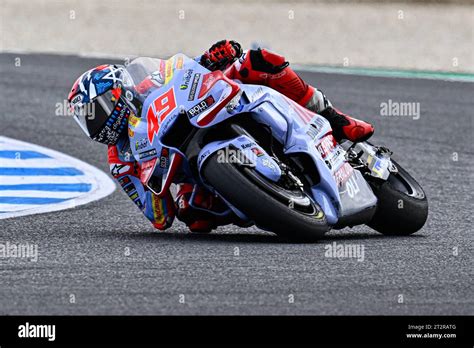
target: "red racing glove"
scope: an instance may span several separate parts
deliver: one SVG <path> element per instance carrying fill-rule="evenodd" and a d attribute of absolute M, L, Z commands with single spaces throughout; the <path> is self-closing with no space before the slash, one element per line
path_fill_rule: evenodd
<path fill-rule="evenodd" d="M 211 48 L 202 55 L 200 63 L 205 67 L 212 71 L 219 70 L 223 70 L 226 68 L 242 55 L 243 52 L 241 46 L 238 42 L 231 40 L 221 40 L 211 46 Z"/>

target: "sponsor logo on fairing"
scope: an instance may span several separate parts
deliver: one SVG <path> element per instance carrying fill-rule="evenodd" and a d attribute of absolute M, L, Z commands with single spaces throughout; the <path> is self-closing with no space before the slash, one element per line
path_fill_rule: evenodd
<path fill-rule="evenodd" d="M 256 91 L 249 96 L 249 100 L 252 102 L 256 101 L 259 98 L 264 95 L 264 89 L 261 87 L 259 87 Z"/>
<path fill-rule="evenodd" d="M 212 96 L 208 96 L 208 97 L 197 104 L 195 105 L 187 111 L 188 118 L 192 118 L 200 114 L 206 110 L 212 105 L 213 105 L 215 101 L 213 97 Z"/>
<path fill-rule="evenodd" d="M 348 178 L 352 175 L 353 171 L 353 168 L 346 162 L 344 162 L 344 163 L 338 170 L 333 173 L 334 177 L 339 188 L 340 187 L 348 180 Z"/>
<path fill-rule="evenodd" d="M 266 167 L 271 169 L 273 172 L 277 172 L 277 169 L 275 165 L 270 159 L 266 158 L 265 157 L 262 161 L 262 165 Z"/>
<path fill-rule="evenodd" d="M 164 147 L 163 147 L 161 151 L 160 158 L 160 168 L 167 168 L 169 164 L 169 149 Z"/>
<path fill-rule="evenodd" d="M 327 157 L 332 153 L 335 148 L 334 140 L 332 136 L 327 136 L 322 139 L 320 143 L 316 147 L 318 151 L 323 159 Z"/>
<path fill-rule="evenodd" d="M 174 72 L 173 67 L 174 59 L 172 58 L 166 61 L 165 76 L 165 83 L 167 83 L 172 79 Z"/>
<path fill-rule="evenodd" d="M 244 149 L 257 145 L 253 142 L 249 143 L 243 144 L 242 143 L 241 148 Z"/>
<path fill-rule="evenodd" d="M 177 59 L 175 67 L 177 69 L 182 69 L 184 64 L 184 60 L 182 56 L 179 56 Z"/>
<path fill-rule="evenodd" d="M 345 184 L 346 190 L 345 192 L 347 192 L 350 198 L 354 198 L 360 191 L 360 188 L 355 177 L 354 176 L 350 176 L 352 177 L 349 177 Z"/>
<path fill-rule="evenodd" d="M 252 148 L 251 151 L 258 157 L 264 156 L 264 152 L 258 148 L 256 147 L 254 148 Z"/>
<path fill-rule="evenodd" d="M 321 132 L 325 125 L 325 123 L 322 119 L 315 117 L 317 118 L 313 118 L 311 122 L 308 124 L 308 128 L 306 132 L 306 134 L 312 138 L 314 140 L 316 139 Z"/>
<path fill-rule="evenodd" d="M 372 171 L 375 173 L 380 177 L 384 176 L 383 175 L 382 161 L 378 159 L 377 158 L 372 168 Z"/>
<path fill-rule="evenodd" d="M 186 90 L 188 87 L 191 80 L 192 75 L 193 71 L 192 69 L 189 69 L 185 71 L 183 78 L 182 84 L 180 85 L 180 89 L 182 90 Z"/>
<path fill-rule="evenodd" d="M 195 99 L 195 95 L 197 90 L 197 86 L 199 82 L 201 75 L 200 73 L 196 73 L 193 78 L 193 79 L 188 97 L 188 101 L 191 101 Z"/>
<path fill-rule="evenodd" d="M 156 155 L 157 153 L 156 149 L 152 149 L 144 152 L 142 152 L 138 154 L 140 160 L 141 159 L 142 159 L 150 157 Z"/>
<path fill-rule="evenodd" d="M 217 80 L 216 73 L 209 73 L 211 74 L 206 74 L 203 79 L 202 86 L 201 90 L 208 91 Z"/>
<path fill-rule="evenodd" d="M 199 159 L 200 162 L 207 156 L 210 154 L 210 150 L 208 150 L 202 154 L 201 155 Z"/>
<path fill-rule="evenodd" d="M 137 140 L 135 144 L 135 150 L 140 150 L 144 148 L 148 145 L 148 142 L 146 138 L 142 138 L 138 140 Z"/>

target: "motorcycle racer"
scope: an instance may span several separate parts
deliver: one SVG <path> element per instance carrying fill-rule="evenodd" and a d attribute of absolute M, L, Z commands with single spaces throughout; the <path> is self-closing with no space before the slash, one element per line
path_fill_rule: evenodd
<path fill-rule="evenodd" d="M 284 57 L 265 49 L 249 50 L 242 52 L 241 45 L 233 40 L 221 40 L 212 46 L 200 59 L 200 63 L 207 68 L 225 70 L 226 77 L 239 80 L 244 83 L 265 85 L 274 89 L 308 109 L 324 117 L 330 122 L 334 136 L 338 141 L 344 138 L 354 142 L 367 140 L 374 132 L 372 125 L 349 116 L 334 108 L 322 91 L 309 85 L 290 68 Z"/>
<path fill-rule="evenodd" d="M 184 182 L 178 185 L 176 200 L 169 191 L 164 197 L 158 197 L 140 182 L 140 169 L 131 152 L 126 129 L 128 124 L 140 122 L 139 117 L 144 97 L 154 87 L 166 83 L 167 77 L 160 74 L 144 76 L 142 81 L 131 81 L 127 69 L 132 69 L 133 63 L 126 68 L 113 65 L 103 65 L 87 71 L 78 78 L 69 93 L 68 100 L 74 112 L 74 117 L 86 134 L 94 140 L 108 145 L 108 159 L 111 174 L 120 184 L 129 197 L 152 223 L 155 228 L 165 230 L 171 226 L 175 217 L 184 222 L 192 232 L 208 232 L 220 225 L 232 222 L 240 224 L 239 220 L 220 219 L 214 215 L 190 205 L 190 197 L 194 193 L 193 205 L 209 210 L 218 209 L 222 204 L 220 198 L 201 187 Z M 331 123 L 335 140 L 348 139 L 354 142 L 367 140 L 373 133 L 373 127 L 369 124 L 346 115 L 335 109 L 320 90 L 309 85 L 292 70 L 284 57 L 264 49 L 242 51 L 241 45 L 234 41 L 222 40 L 215 44 L 201 56 L 196 58 L 199 63 L 210 70 L 222 70 L 227 77 L 249 84 L 259 84 L 271 87 L 299 104 L 324 117 Z M 161 66 L 162 70 L 166 70 L 170 67 L 161 60 L 156 60 Z M 145 58 L 136 58 L 148 63 Z M 152 66 L 149 71 L 156 71 Z M 89 109 L 88 105 L 95 106 Z"/>

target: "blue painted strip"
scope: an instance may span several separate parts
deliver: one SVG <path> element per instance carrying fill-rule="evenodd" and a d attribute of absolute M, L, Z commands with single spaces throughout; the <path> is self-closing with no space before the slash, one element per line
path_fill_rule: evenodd
<path fill-rule="evenodd" d="M 19 176 L 37 176 L 41 175 L 50 176 L 70 176 L 83 175 L 83 172 L 75 168 L 70 167 L 48 168 L 20 168 L 0 167 L 0 175 Z"/>
<path fill-rule="evenodd" d="M 73 184 L 43 184 L 37 183 L 39 184 L 28 184 L 6 185 L 0 185 L 0 190 L 27 190 L 40 191 L 61 192 L 87 192 L 91 190 L 92 185 L 83 183 Z"/>
<path fill-rule="evenodd" d="M 10 197 L 6 196 L 8 197 L 0 197 L 0 203 L 7 204 L 46 204 L 57 203 L 65 201 L 72 198 L 59 198 L 37 197 Z"/>
<path fill-rule="evenodd" d="M 3 150 L 5 151 L 0 151 L 0 158 L 15 159 L 23 160 L 28 159 L 47 158 L 51 158 L 51 157 L 36 151 L 15 151 Z"/>

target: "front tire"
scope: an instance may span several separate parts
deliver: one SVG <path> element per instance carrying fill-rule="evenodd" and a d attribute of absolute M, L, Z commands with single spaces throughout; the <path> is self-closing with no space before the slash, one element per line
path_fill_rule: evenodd
<path fill-rule="evenodd" d="M 403 236 L 413 234 L 422 228 L 427 220 L 428 212 L 428 203 L 426 195 L 421 187 L 412 176 L 393 160 L 391 161 L 398 169 L 398 173 L 391 173 L 388 179 L 382 183 L 372 181 L 368 181 L 374 193 L 378 197 L 377 209 L 374 216 L 368 226 L 385 235 L 390 235 Z"/>
<path fill-rule="evenodd" d="M 258 174 L 254 169 L 227 162 L 223 163 L 218 162 L 218 157 L 215 153 L 205 162 L 201 172 L 206 181 L 226 200 L 255 222 L 258 227 L 273 232 L 282 237 L 289 240 L 300 240 L 309 241 L 321 238 L 329 229 L 325 215 L 321 208 L 306 195 L 300 190 L 300 194 L 307 197 L 300 197 L 299 202 L 310 202 L 310 207 L 296 204 L 293 209 L 289 207 L 289 202 L 283 202 L 282 192 L 277 192 L 278 188 L 271 189 L 272 184 L 269 180 Z"/>

